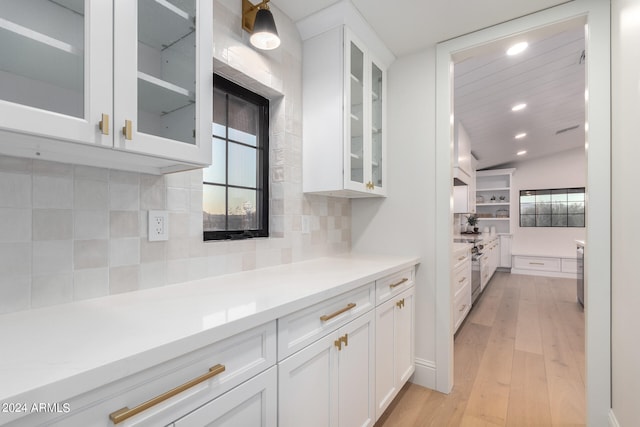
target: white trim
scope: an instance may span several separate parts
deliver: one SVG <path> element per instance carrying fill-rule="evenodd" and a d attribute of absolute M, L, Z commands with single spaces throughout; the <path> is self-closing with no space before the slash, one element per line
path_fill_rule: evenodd
<path fill-rule="evenodd" d="M 606 425 L 611 401 L 610 305 L 611 297 L 611 230 L 610 207 L 611 185 L 610 62 L 610 1 L 584 0 L 570 2 L 438 44 L 436 48 L 436 136 L 435 163 L 436 167 L 435 230 L 436 257 L 435 262 L 436 286 L 436 350 L 435 361 L 438 368 L 436 374 L 436 390 L 449 393 L 453 385 L 453 324 L 451 312 L 452 297 L 450 288 L 453 223 L 452 188 L 453 147 L 452 104 L 452 57 L 465 51 L 516 35 L 575 19 L 585 19 L 588 24 L 586 42 L 589 59 L 587 63 L 587 84 L 589 91 L 587 150 L 587 189 L 588 193 L 586 242 L 598 242 L 585 248 L 585 305 L 587 378 L 587 424 L 591 426 Z M 598 283 L 590 288 L 588 283 Z M 590 306 L 589 301 L 597 302 Z"/>
<path fill-rule="evenodd" d="M 410 381 L 415 384 L 431 389 L 435 389 L 436 383 L 436 366 L 433 361 L 419 358 L 415 358 L 415 371 Z"/>
<path fill-rule="evenodd" d="M 610 409 L 609 414 L 609 427 L 621 427 L 617 420 L 613 411 L 613 409 Z"/>

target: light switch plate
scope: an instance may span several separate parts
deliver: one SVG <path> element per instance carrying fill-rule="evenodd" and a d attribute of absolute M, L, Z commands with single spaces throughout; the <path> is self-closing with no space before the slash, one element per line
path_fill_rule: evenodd
<path fill-rule="evenodd" d="M 148 241 L 168 241 L 169 229 L 168 211 L 149 210 L 148 215 Z"/>

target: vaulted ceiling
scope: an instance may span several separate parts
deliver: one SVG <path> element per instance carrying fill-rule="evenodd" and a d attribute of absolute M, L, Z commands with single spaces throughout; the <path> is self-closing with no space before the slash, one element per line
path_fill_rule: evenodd
<path fill-rule="evenodd" d="M 584 27 L 576 24 L 571 28 L 561 25 L 555 30 L 532 34 L 529 49 L 514 58 L 504 55 L 504 41 L 468 53 L 455 66 L 455 117 L 463 123 L 472 141 L 472 150 L 479 160 L 479 168 L 489 168 L 527 158 L 547 156 L 557 152 L 584 145 L 585 89 L 585 65 L 581 58 L 584 47 Z M 439 42 L 560 4 L 566 0 L 489 0 L 483 1 L 446 0 L 270 0 L 295 22 L 338 1 L 351 1 L 394 54 L 398 57 L 420 51 Z M 527 108 L 516 114 L 510 108 L 517 102 L 527 102 Z M 525 131 L 528 137 L 515 141 L 514 135 Z M 527 149 L 526 157 L 517 157 L 515 152 Z"/>

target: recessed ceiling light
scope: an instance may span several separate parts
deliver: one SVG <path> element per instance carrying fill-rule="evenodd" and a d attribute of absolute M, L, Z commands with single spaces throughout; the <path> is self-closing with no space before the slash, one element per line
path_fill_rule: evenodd
<path fill-rule="evenodd" d="M 524 133 L 520 133 L 515 135 L 515 139 L 521 139 L 527 136 L 527 134 L 523 132 Z"/>
<path fill-rule="evenodd" d="M 520 42 L 511 46 L 507 51 L 507 55 L 511 56 L 516 55 L 522 52 L 527 49 L 529 43 L 525 42 Z"/>
<path fill-rule="evenodd" d="M 528 105 L 525 103 L 520 103 L 516 105 L 515 104 L 512 108 L 512 111 L 519 111 L 524 109 Z"/>
<path fill-rule="evenodd" d="M 528 152 L 525 150 L 520 150 L 522 151 L 518 151 L 517 154 L 519 156 L 525 155 Z"/>

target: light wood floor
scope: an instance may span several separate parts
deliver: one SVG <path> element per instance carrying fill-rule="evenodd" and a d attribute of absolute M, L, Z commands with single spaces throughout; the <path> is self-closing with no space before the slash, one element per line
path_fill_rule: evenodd
<path fill-rule="evenodd" d="M 472 426 L 584 426 L 586 413 L 585 394 L 584 313 L 576 301 L 576 280 L 496 273 L 459 330 L 454 340 L 454 389 L 447 395 L 408 383 L 377 423 L 375 427 Z"/>

